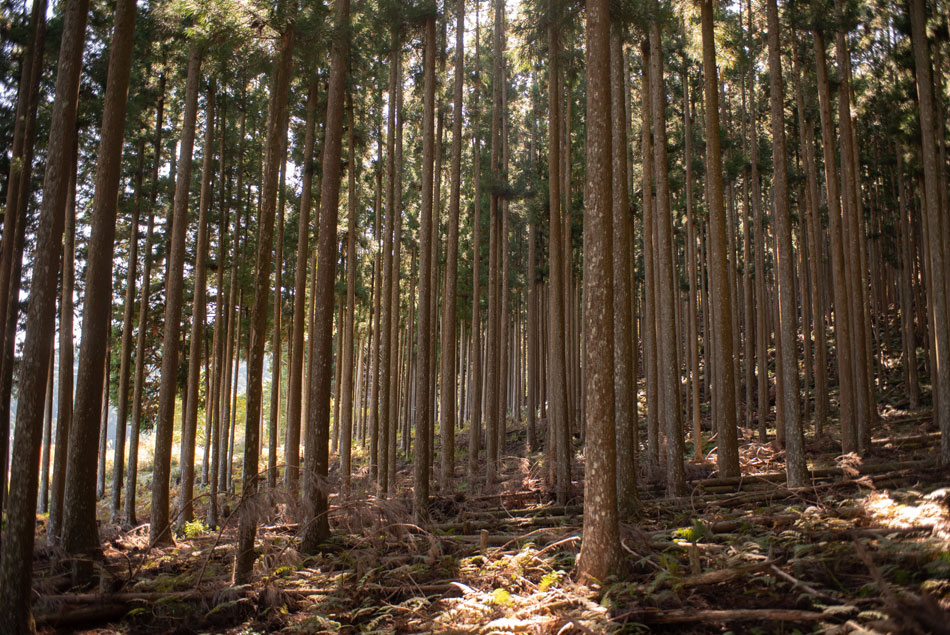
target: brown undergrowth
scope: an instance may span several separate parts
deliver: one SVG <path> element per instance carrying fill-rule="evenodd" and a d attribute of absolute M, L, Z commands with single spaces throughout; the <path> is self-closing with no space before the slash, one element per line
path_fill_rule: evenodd
<path fill-rule="evenodd" d="M 254 584 L 233 588 L 229 576 L 236 538 L 234 514 L 216 531 L 194 522 L 178 534 L 174 548 L 149 549 L 147 527 L 102 526 L 104 545 L 98 588 L 71 588 L 60 551 L 45 547 L 36 550 L 34 611 L 43 631 L 106 633 L 501 633 L 720 632 L 947 633 L 950 616 L 950 481 L 933 461 L 939 439 L 922 426 L 925 416 L 894 416 L 884 423 L 889 436 L 876 440 L 868 459 L 819 452 L 822 440 L 814 441 L 813 485 L 794 491 L 784 486 L 782 453 L 747 436 L 742 451 L 742 478 L 716 479 L 714 453 L 691 467 L 690 495 L 672 500 L 644 473 L 641 516 L 622 525 L 623 560 L 617 577 L 590 588 L 574 584 L 572 573 L 581 538 L 583 455 L 577 455 L 575 500 L 567 506 L 552 505 L 541 454 L 521 459 L 524 429 L 513 427 L 498 483 L 472 485 L 461 473 L 459 492 L 434 496 L 432 525 L 413 525 L 408 497 L 378 498 L 368 489 L 366 473 L 357 474 L 349 494 L 332 496 L 331 526 L 335 534 L 322 553 L 310 557 L 296 551 L 300 523 L 295 503 L 277 492 L 256 503 L 262 511 Z M 412 467 L 402 464 L 398 491 L 408 491 Z M 239 499 L 231 498 L 228 509 L 240 511 Z M 46 544 L 41 525 L 37 544 Z"/>

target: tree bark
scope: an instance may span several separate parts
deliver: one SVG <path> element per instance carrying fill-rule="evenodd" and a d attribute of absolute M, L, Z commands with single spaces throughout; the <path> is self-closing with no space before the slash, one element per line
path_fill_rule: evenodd
<path fill-rule="evenodd" d="M 435 16 L 431 15 L 425 20 L 424 29 L 423 73 L 424 79 L 422 183 L 422 197 L 420 211 L 420 246 L 417 331 L 417 359 L 415 377 L 415 408 L 414 412 L 415 442 L 413 457 L 414 470 L 413 513 L 416 523 L 425 523 L 428 519 L 429 477 L 431 446 L 428 432 L 430 409 L 429 357 L 434 353 L 430 349 L 430 311 L 432 278 L 431 273 L 431 262 L 433 255 L 432 239 L 434 147 L 435 53 L 436 47 Z"/>
<path fill-rule="evenodd" d="M 776 0 L 767 0 L 768 42 L 770 81 L 770 105 L 773 145 L 773 163 L 774 227 L 776 243 L 777 289 L 779 300 L 779 333 L 783 351 L 781 372 L 783 377 L 785 442 L 787 451 L 787 475 L 789 487 L 802 487 L 809 483 L 805 454 L 800 405 L 797 345 L 797 320 L 795 292 L 794 257 L 792 249 L 791 222 L 788 198 L 788 173 L 786 152 L 783 77 L 781 65 L 779 20 Z"/>
<path fill-rule="evenodd" d="M 584 332 L 586 415 L 585 421 L 587 445 L 583 538 L 578 563 L 579 580 L 603 582 L 616 570 L 620 557 L 617 502 L 614 341 L 614 256 L 612 252 L 612 228 L 617 219 L 612 219 L 612 170 L 610 22 L 608 0 L 588 0 L 586 36 L 587 56 L 587 135 L 586 188 L 584 214 Z M 659 35 L 658 26 L 654 21 L 650 29 Z"/>
<path fill-rule="evenodd" d="M 150 544 L 172 544 L 173 538 L 170 530 L 169 503 L 171 461 L 178 363 L 182 310 L 184 255 L 188 205 L 196 124 L 202 50 L 198 43 L 192 42 L 189 55 L 183 121 L 173 213 L 170 250 L 166 266 L 166 296 L 158 419 L 155 434 L 155 454 L 152 483 L 150 533 Z"/>
<path fill-rule="evenodd" d="M 935 145 L 935 109 L 929 49 L 926 32 L 926 10 L 923 0 L 909 0 L 912 44 L 915 63 L 918 103 L 920 107 L 921 143 L 924 172 L 924 210 L 929 226 L 930 268 L 933 293 L 930 299 L 935 317 L 931 322 L 931 340 L 936 352 L 935 376 L 933 380 L 936 394 L 934 418 L 941 432 L 941 464 L 950 465 L 950 347 L 950 330 L 946 292 L 947 264 L 946 246 L 939 231 L 942 213 L 938 191 L 938 181 L 943 170 L 937 163 L 937 153 Z"/>
<path fill-rule="evenodd" d="M 304 353 L 304 341 L 307 271 L 314 165 L 313 157 L 315 140 L 316 114 L 318 95 L 318 81 L 314 75 L 309 84 L 307 99 L 303 154 L 303 172 L 298 225 L 298 236 L 295 271 L 293 317 L 292 353 L 288 373 L 288 397 L 284 455 L 285 465 L 285 485 L 291 493 L 296 491 L 299 473 L 299 452 L 301 432 L 301 406 Z"/>
<path fill-rule="evenodd" d="M 341 475 L 344 489 L 348 489 L 350 480 L 353 427 L 353 377 L 354 331 L 356 280 L 359 264 L 356 242 L 358 207 L 358 198 L 356 180 L 357 166 L 355 132 L 355 118 L 352 98 L 349 98 L 346 105 L 348 124 L 347 142 L 349 155 L 347 165 L 347 187 L 348 221 L 346 241 L 346 308 L 345 323 L 341 325 L 343 332 L 340 441 Z"/>
<path fill-rule="evenodd" d="M 839 384 L 839 405 L 842 446 L 842 453 L 849 453 L 857 450 L 857 446 L 852 367 L 852 356 L 848 296 L 848 287 L 843 240 L 842 214 L 840 192 L 834 149 L 834 135 L 824 37 L 820 30 L 815 30 L 814 35 L 819 103 L 822 133 L 831 240 L 834 297 L 836 355 Z"/>
<path fill-rule="evenodd" d="M 706 159 L 710 212 L 709 216 L 712 294 L 714 303 L 712 313 L 715 342 L 711 361 L 715 366 L 716 384 L 713 389 L 718 424 L 719 440 L 717 456 L 719 471 L 724 476 L 735 476 L 739 474 L 734 366 L 732 361 L 737 353 L 733 348 L 733 323 L 727 252 L 726 215 L 723 201 L 722 156 L 720 137 L 719 87 L 713 27 L 713 0 L 702 0 L 702 34 L 707 143 Z M 667 323 L 664 315 L 663 324 Z"/>
<path fill-rule="evenodd" d="M 315 300 L 325 307 L 332 306 L 334 295 L 333 285 L 336 271 L 337 227 L 341 167 L 340 160 L 342 143 L 344 98 L 349 50 L 350 0 L 334 0 L 334 23 L 337 34 L 332 46 L 326 119 L 320 204 L 320 223 L 318 242 Z M 308 523 L 302 537 L 301 548 L 304 553 L 314 553 L 329 535 L 327 486 L 330 382 L 332 371 L 332 310 L 317 311 L 314 333 L 314 350 L 311 362 L 314 374 L 310 387 L 312 412 L 308 423 L 304 480 L 304 495 L 309 508 L 307 515 Z"/>
<path fill-rule="evenodd" d="M 682 414 L 679 404 L 680 379 L 676 358 L 674 303 L 674 276 L 672 252 L 672 217 L 666 137 L 665 93 L 660 26 L 655 20 L 650 26 L 651 102 L 653 119 L 655 176 L 657 189 L 656 201 L 657 253 L 659 280 L 656 327 L 659 353 L 657 361 L 657 374 L 660 391 L 660 414 L 666 436 L 667 490 L 670 495 L 685 495 L 685 478 L 683 460 Z M 719 339 L 731 342 L 730 328 L 731 320 L 723 318 Z M 726 408 L 723 416 L 733 416 L 732 434 L 735 434 L 734 417 L 735 409 Z M 728 438 L 730 425 L 725 424 L 719 432 Z M 733 391 L 723 389 L 721 398 L 728 400 Z M 718 372 L 727 373 L 731 364 L 723 363 Z M 729 449 L 720 440 L 721 454 Z M 727 289 L 722 296 L 729 297 Z M 722 317 L 730 318 L 727 311 Z M 716 111 L 710 103 L 710 111 Z"/>
<path fill-rule="evenodd" d="M 198 416 L 199 386 L 206 317 L 207 276 L 205 261 L 208 248 L 208 213 L 211 202 L 211 183 L 214 155 L 215 97 L 215 85 L 213 80 L 208 89 L 205 113 L 206 120 L 199 204 L 199 211 L 194 264 L 195 277 L 188 363 L 187 396 L 183 408 L 183 416 L 180 457 L 180 480 L 178 510 L 176 526 L 180 529 L 193 520 L 194 514 L 193 504 L 196 436 Z M 206 408 L 210 407 L 210 399 L 206 395 Z"/>
<path fill-rule="evenodd" d="M 272 348 L 271 381 L 271 398 L 269 418 L 268 437 L 267 482 L 270 489 L 275 488 L 277 483 L 277 471 L 278 426 L 280 415 L 281 389 L 281 339 L 283 275 L 283 252 L 286 196 L 285 191 L 286 155 L 286 135 L 281 149 L 278 203 L 278 222 L 275 251 Z"/>
<path fill-rule="evenodd" d="M 62 284 L 60 306 L 60 319 L 58 408 L 56 426 L 56 446 L 54 451 L 49 524 L 47 531 L 47 542 L 51 545 L 59 545 L 62 533 L 66 479 L 66 471 L 69 443 L 69 431 L 72 419 L 74 387 L 74 355 L 75 349 L 74 322 L 75 254 L 76 220 L 76 180 L 78 144 L 74 143 L 71 155 L 71 165 L 62 249 Z"/>
<path fill-rule="evenodd" d="M 636 380 L 633 371 L 631 264 L 632 225 L 627 176 L 627 118 L 624 99 L 624 67 L 621 24 L 615 23 L 610 26 L 609 58 L 610 70 L 610 117 L 609 128 L 611 139 L 611 192 L 612 288 L 614 307 L 612 318 L 614 363 L 613 380 L 615 418 L 616 484 L 617 509 L 619 517 L 626 519 L 636 516 L 638 509 L 636 449 L 634 441 L 634 429 L 637 424 L 636 409 Z"/>
<path fill-rule="evenodd" d="M 548 370 L 549 426 L 552 426 L 555 441 L 556 485 L 558 504 L 566 504 L 571 492 L 571 438 L 567 405 L 567 382 L 564 339 L 565 329 L 565 306 L 563 272 L 561 196 L 560 185 L 560 148 L 559 131 L 561 127 L 560 63 L 561 49 L 560 4 L 558 0 L 549 0 L 548 9 L 550 14 L 548 30 L 549 46 L 549 125 L 548 129 L 549 149 L 548 159 L 549 221 L 549 317 L 549 365 Z"/>
<path fill-rule="evenodd" d="M 453 488 L 455 464 L 456 390 L 456 379 L 454 373 L 458 356 L 457 345 L 457 319 L 456 315 L 457 293 L 461 164 L 463 145 L 462 127 L 463 115 L 464 52 L 465 6 L 464 0 L 457 0 L 456 12 L 455 73 L 454 71 L 451 176 L 449 210 L 449 230 L 446 247 L 446 263 L 441 332 L 440 386 L 441 476 L 441 487 L 448 492 Z M 533 254 L 533 243 L 530 248 Z"/>
<path fill-rule="evenodd" d="M 38 225 L 33 273 L 27 316 L 23 361 L 20 368 L 20 388 L 10 476 L 10 487 L 0 560 L 0 613 L 6 617 L 0 626 L 2 634 L 32 633 L 35 629 L 30 607 L 37 485 L 45 393 L 48 377 L 50 352 L 53 344 L 56 283 L 61 254 L 61 244 L 74 145 L 77 104 L 89 0 L 77 0 L 66 5 L 52 113 L 42 203 Z"/>
<path fill-rule="evenodd" d="M 278 191 L 280 164 L 283 158 L 288 124 L 287 109 L 288 94 L 293 72 L 293 57 L 297 8 L 296 0 L 281 3 L 278 9 L 284 22 L 278 51 L 275 57 L 271 87 L 261 193 L 253 304 L 251 310 L 247 380 L 244 457 L 243 466 L 242 503 L 233 578 L 235 584 L 243 584 L 249 581 L 256 555 L 254 548 L 258 511 L 253 500 L 258 486 L 259 445 L 261 433 L 264 347 L 267 336 L 268 291 Z"/>

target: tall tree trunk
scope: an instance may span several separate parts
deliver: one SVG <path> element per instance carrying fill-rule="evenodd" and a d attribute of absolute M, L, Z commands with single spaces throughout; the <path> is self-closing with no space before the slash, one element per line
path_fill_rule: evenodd
<path fill-rule="evenodd" d="M 660 26 L 655 21 L 650 24 L 651 103 L 653 119 L 656 190 L 656 216 L 659 283 L 656 322 L 658 348 L 657 373 L 660 392 L 660 414 L 666 436 L 667 490 L 670 495 L 682 495 L 686 491 L 683 458 L 682 414 L 679 404 L 679 370 L 676 359 L 674 304 L 672 242 L 672 216 L 666 139 L 665 91 Z M 729 312 L 720 315 L 723 319 L 716 333 L 723 333 L 717 340 L 731 342 Z M 730 384 L 721 382 L 721 398 L 728 400 L 732 392 Z M 732 418 L 732 434 L 735 435 L 734 408 L 724 408 L 723 416 Z M 720 454 L 730 451 L 726 439 L 720 439 Z M 729 424 L 725 424 L 720 431 L 720 435 L 729 436 Z M 723 374 L 728 372 L 729 363 L 723 363 L 718 372 Z M 708 102 L 711 111 L 715 111 L 714 102 Z M 728 290 L 724 290 L 723 296 L 729 298 Z"/>
<path fill-rule="evenodd" d="M 107 325 L 107 333 L 105 339 L 105 358 L 103 366 L 103 384 L 101 396 L 102 408 L 98 430 L 98 441 L 96 487 L 96 500 L 102 499 L 105 494 L 105 479 L 106 453 L 108 434 L 109 408 L 109 398 L 110 360 L 112 351 L 111 332 L 111 325 Z"/>
<path fill-rule="evenodd" d="M 10 487 L 0 560 L 0 614 L 5 616 L 0 628 L 2 634 L 30 633 L 35 630 L 30 608 L 32 569 L 40 448 L 50 352 L 53 344 L 57 276 L 59 269 L 64 220 L 74 145 L 77 102 L 89 0 L 77 0 L 66 5 L 52 113 L 42 202 L 36 238 L 36 248 L 27 317 L 23 359 L 20 369 L 20 387 L 10 475 Z"/>
<path fill-rule="evenodd" d="M 114 523 L 121 518 L 123 482 L 125 470 L 126 427 L 128 423 L 130 370 L 132 359 L 133 318 L 135 305 L 138 258 L 138 238 L 142 206 L 142 186 L 145 152 L 144 153 L 144 138 L 139 145 L 139 164 L 136 176 L 136 195 L 130 232 L 128 265 L 126 281 L 125 303 L 123 314 L 116 427 L 114 450 L 111 507 L 110 517 Z M 164 72 L 159 79 L 159 98 L 155 113 L 156 121 L 153 176 L 161 160 L 161 135 L 164 116 L 165 84 Z M 149 281 L 143 280 L 143 288 Z"/>
<path fill-rule="evenodd" d="M 283 275 L 283 252 L 286 196 L 285 191 L 286 153 L 286 136 L 281 150 L 278 204 L 278 222 L 275 251 L 274 291 L 273 306 L 272 358 L 271 371 L 271 398 L 268 433 L 268 486 L 271 490 L 277 486 L 277 465 L 278 427 L 280 415 L 281 389 L 281 338 Z"/>
<path fill-rule="evenodd" d="M 197 234 L 195 246 L 195 280 L 190 339 L 186 403 L 183 403 L 183 416 L 180 457 L 180 480 L 177 525 L 180 529 L 194 519 L 193 505 L 196 431 L 198 418 L 199 384 L 206 317 L 207 276 L 205 259 L 208 248 L 208 213 L 211 202 L 211 183 L 214 155 L 215 97 L 215 85 L 213 80 L 208 89 L 205 113 L 206 121 Z M 210 407 L 210 401 L 206 396 L 206 408 Z"/>
<path fill-rule="evenodd" d="M 183 121 L 171 233 L 171 244 L 166 269 L 166 296 L 158 420 L 155 435 L 155 454 L 152 483 L 150 531 L 150 543 L 155 544 L 171 544 L 173 540 L 170 530 L 169 505 L 171 454 L 177 385 L 179 339 L 181 327 L 185 239 L 187 227 L 187 216 L 198 101 L 202 52 L 200 44 L 192 42 L 189 55 Z"/>
<path fill-rule="evenodd" d="M 290 492 L 296 492 L 299 473 L 299 453 L 301 430 L 301 405 L 304 353 L 304 340 L 307 272 L 314 165 L 313 157 L 315 140 L 316 114 L 319 85 L 315 74 L 309 83 L 307 99 L 305 131 L 304 135 L 302 187 L 298 220 L 298 237 L 296 257 L 294 290 L 292 352 L 288 374 L 288 396 L 284 454 L 285 464 L 285 485 Z"/>
<path fill-rule="evenodd" d="M 947 262 L 946 246 L 936 228 L 940 227 L 942 213 L 938 191 L 938 181 L 944 166 L 938 166 L 936 159 L 934 112 L 935 108 L 929 49 L 926 32 L 926 10 L 923 0 L 908 0 L 912 34 L 912 45 L 915 63 L 918 102 L 920 107 L 921 143 L 924 172 L 924 210 L 929 226 L 930 268 L 933 293 L 929 300 L 933 306 L 934 320 L 930 321 L 932 342 L 936 352 L 936 363 L 932 380 L 936 393 L 934 418 L 941 432 L 941 464 L 950 464 L 950 347 L 950 330 L 946 292 Z"/>
<path fill-rule="evenodd" d="M 631 273 L 632 229 L 627 174 L 627 118 L 624 99 L 624 64 L 622 44 L 622 27 L 617 22 L 610 26 L 609 56 L 610 72 L 610 116 L 609 131 L 613 142 L 611 146 L 611 237 L 613 249 L 612 257 L 613 333 L 613 354 L 615 366 L 613 372 L 616 448 L 616 491 L 618 517 L 626 519 L 634 517 L 638 512 L 636 449 L 634 442 L 634 429 L 637 423 L 636 412 L 636 380 L 633 370 L 632 306 Z"/>
<path fill-rule="evenodd" d="M 457 344 L 457 321 L 456 314 L 457 292 L 459 223 L 461 174 L 463 105 L 465 4 L 464 0 L 458 0 L 456 8 L 456 31 L 453 103 L 451 176 L 449 210 L 449 230 L 446 248 L 446 263 L 441 332 L 440 385 L 441 477 L 442 489 L 452 490 L 455 470 L 456 383 L 454 374 L 458 357 Z M 533 255 L 533 242 L 530 247 Z M 533 259 L 529 267 L 533 268 Z"/>
<path fill-rule="evenodd" d="M 550 401 L 548 419 L 554 435 L 556 452 L 555 460 L 557 500 L 561 504 L 566 504 L 571 492 L 571 438 L 567 405 L 567 382 L 564 339 L 565 327 L 565 305 L 563 275 L 562 230 L 560 176 L 560 150 L 559 131 L 561 127 L 560 65 L 561 47 L 561 9 L 559 0 L 549 0 L 548 9 L 550 14 L 548 30 L 549 44 L 549 125 L 548 129 L 549 149 L 548 159 L 549 221 L 549 283 L 550 287 L 549 306 L 549 338 L 548 397 Z"/>
<path fill-rule="evenodd" d="M 259 477 L 258 471 L 261 428 L 262 392 L 264 347 L 267 335 L 268 290 L 278 192 L 280 165 L 284 157 L 288 122 L 287 109 L 288 94 L 293 72 L 293 57 L 297 8 L 297 0 L 289 0 L 278 7 L 283 24 L 279 47 L 274 63 L 268 118 L 255 271 L 254 296 L 250 321 L 245 424 L 244 477 L 242 487 L 242 504 L 233 579 L 235 584 L 244 584 L 249 580 L 255 557 L 254 544 L 258 514 L 253 499 L 256 493 Z"/>
<path fill-rule="evenodd" d="M 472 263 L 472 313 L 471 392 L 471 417 L 469 441 L 468 476 L 474 482 L 476 475 L 481 442 L 482 392 L 482 361 L 481 318 L 480 298 L 481 294 L 480 270 L 481 254 L 481 162 L 479 126 L 473 123 L 478 121 L 480 112 L 479 103 L 481 88 L 480 71 L 480 34 L 479 13 L 480 3 L 476 3 L 476 18 L 475 71 L 472 100 L 473 169 L 474 195 L 472 216 L 473 238 Z"/>
<path fill-rule="evenodd" d="M 60 317 L 58 409 L 57 416 L 49 524 L 47 530 L 47 541 L 51 546 L 59 544 L 62 534 L 66 480 L 66 471 L 69 443 L 69 432 L 73 414 L 74 376 L 74 297 L 75 278 L 76 196 L 76 182 L 78 143 L 74 143 L 71 153 L 71 163 L 62 250 L 63 257 Z"/>
<path fill-rule="evenodd" d="M 430 409 L 429 357 L 434 353 L 430 349 L 430 312 L 432 276 L 431 263 L 433 256 L 432 232 L 433 212 L 434 129 L 435 67 L 436 38 L 435 33 L 435 15 L 429 15 L 424 24 L 424 80 L 422 194 L 420 213 L 420 252 L 417 337 L 417 360 L 415 378 L 415 400 L 414 425 L 415 429 L 413 507 L 413 513 L 417 523 L 426 522 L 428 517 L 429 479 L 431 446 L 428 432 Z"/>
<path fill-rule="evenodd" d="M 719 440 L 717 457 L 719 470 L 723 476 L 739 476 L 734 366 L 732 362 L 737 352 L 734 348 L 731 294 L 728 281 L 729 275 L 725 210 L 723 200 L 722 163 L 719 115 L 719 87 L 713 27 L 713 0 L 702 0 L 702 32 L 707 144 L 706 158 L 710 213 L 710 240 L 712 295 L 715 303 L 711 310 L 715 335 L 715 347 L 710 361 L 715 365 L 716 384 L 713 389 L 717 414 Z M 664 316 L 661 323 L 669 324 Z"/>
<path fill-rule="evenodd" d="M 797 319 L 795 301 L 794 255 L 792 249 L 791 222 L 788 199 L 788 175 L 784 127 L 785 123 L 783 77 L 781 66 L 779 20 L 776 0 L 767 0 L 769 69 L 770 73 L 770 105 L 773 145 L 774 228 L 776 243 L 777 288 L 779 299 L 779 335 L 784 353 L 782 363 L 785 441 L 787 450 L 787 478 L 789 487 L 803 487 L 810 481 L 806 464 L 800 405 L 797 346 Z"/>
<path fill-rule="evenodd" d="M 687 319 L 688 325 L 687 343 L 688 349 L 690 400 L 691 404 L 690 408 L 693 434 L 693 455 L 695 460 L 701 460 L 704 456 L 703 449 L 700 404 L 699 351 L 699 342 L 697 292 L 696 232 L 693 209 L 692 135 L 691 128 L 692 119 L 688 72 L 683 73 L 683 95 L 685 151 L 685 188 L 687 221 L 686 252 L 689 290 Z"/>
<path fill-rule="evenodd" d="M 395 158 L 396 132 L 396 113 L 398 84 L 401 79 L 401 42 L 397 29 L 393 27 L 390 57 L 389 98 L 387 129 L 387 152 L 386 175 L 387 183 L 385 227 L 383 233 L 383 272 L 381 292 L 381 314 L 379 338 L 380 344 L 378 381 L 379 385 L 378 415 L 379 441 L 377 464 L 379 491 L 384 494 L 389 490 L 388 448 L 391 432 L 394 428 L 394 423 L 391 419 L 391 377 L 392 359 L 395 355 L 396 344 L 393 340 L 393 323 L 398 322 L 398 309 L 395 313 L 391 299 L 397 274 L 394 270 L 394 227 L 398 213 L 396 209 L 397 194 L 395 180 L 397 168 Z"/>
<path fill-rule="evenodd" d="M 644 351 L 647 417 L 648 451 L 648 464 L 652 470 L 659 467 L 660 434 L 659 430 L 657 370 L 656 301 L 654 251 L 654 219 L 655 213 L 653 175 L 653 153 L 651 91 L 650 49 L 648 39 L 644 38 L 641 44 L 642 75 L 641 88 L 641 142 L 643 219 L 642 224 L 644 284 L 644 314 L 643 345 Z"/>
<path fill-rule="evenodd" d="M 854 159 L 856 144 L 851 118 L 850 93 L 850 54 L 843 25 L 836 30 L 836 43 L 835 47 L 838 72 L 837 82 L 840 143 L 841 181 L 841 208 L 846 270 L 849 282 L 848 290 L 852 364 L 856 450 L 864 456 L 870 449 L 870 425 L 871 407 L 869 393 L 870 386 L 869 371 L 870 357 L 865 349 L 866 321 L 865 278 L 863 262 L 864 234 L 859 217 L 860 198 L 859 177 Z M 840 0 L 834 0 L 835 16 L 840 25 L 843 21 Z"/>
<path fill-rule="evenodd" d="M 616 461 L 614 337 L 614 257 L 612 251 L 612 226 L 619 220 L 612 217 L 612 175 L 612 115 L 610 68 L 611 64 L 609 0 L 588 0 L 586 37 L 587 51 L 587 122 L 588 132 L 584 218 L 584 309 L 585 377 L 587 446 L 583 538 L 578 564 L 579 579 L 602 581 L 615 571 L 620 558 L 617 503 Z M 615 49 L 619 47 L 619 34 L 615 34 Z M 625 181 L 625 171 L 619 180 Z"/>
<path fill-rule="evenodd" d="M 801 71 L 798 56 L 797 47 L 793 46 L 793 68 L 796 97 L 796 105 L 799 115 L 800 143 L 803 149 L 807 183 L 806 192 L 806 215 L 807 239 L 809 246 L 808 271 L 811 292 L 810 296 L 815 352 L 813 357 L 814 367 L 814 399 L 815 403 L 814 418 L 816 437 L 820 437 L 827 423 L 828 411 L 828 390 L 826 341 L 821 298 L 824 288 L 819 273 L 819 266 L 823 262 L 822 251 L 823 238 L 819 232 L 821 226 L 818 213 L 819 199 L 819 190 L 815 157 L 815 148 L 813 124 L 806 111 L 801 82 Z"/>
<path fill-rule="evenodd" d="M 341 175 L 341 156 L 345 84 L 349 52 L 350 0 L 334 0 L 335 39 L 332 45 L 325 133 L 320 204 L 320 225 L 318 235 L 318 262 L 315 300 L 325 307 L 333 306 L 336 265 L 338 206 Z M 311 362 L 314 374 L 310 387 L 312 410 L 308 424 L 304 479 L 304 495 L 308 505 L 307 523 L 302 539 L 301 550 L 312 554 L 329 535 L 327 478 L 328 464 L 329 406 L 332 350 L 332 310 L 317 311 L 314 333 L 314 353 Z"/>
<path fill-rule="evenodd" d="M 840 191 L 834 149 L 834 135 L 824 37 L 820 30 L 815 30 L 814 36 L 819 104 L 821 122 L 831 241 L 835 317 L 834 322 L 839 385 L 839 407 L 841 427 L 842 453 L 849 453 L 857 450 L 857 433 L 855 420 L 852 358 L 848 297 L 848 282 L 846 274 Z"/>
<path fill-rule="evenodd" d="M 499 268 L 501 256 L 500 246 L 502 227 L 500 196 L 497 190 L 502 178 L 501 172 L 503 65 L 503 8 L 504 0 L 494 0 L 492 93 L 491 139 L 490 172 L 494 185 L 490 195 L 489 226 L 489 298 L 487 331 L 486 388 L 486 482 L 491 486 L 494 482 L 498 466 L 498 430 L 500 425 L 499 406 L 499 378 L 501 371 L 501 325 Z"/>
<path fill-rule="evenodd" d="M 348 144 L 347 184 L 348 223 L 346 241 L 346 310 L 345 321 L 341 326 L 343 330 L 341 403 L 340 447 L 341 473 L 344 489 L 348 488 L 350 479 L 353 429 L 353 363 L 356 278 L 359 265 L 356 242 L 358 207 L 358 198 L 356 180 L 357 160 L 356 155 L 355 118 L 352 98 L 348 98 L 346 106 L 348 123 L 347 146 Z"/>
<path fill-rule="evenodd" d="M 0 342 L 0 509 L 2 509 L 7 489 L 9 440 L 14 351 L 18 320 L 20 283 L 27 219 L 30 185 L 32 181 L 37 114 L 40 97 L 40 81 L 44 66 L 47 1 L 37 0 L 30 9 L 30 28 L 31 38 L 23 53 L 21 64 L 5 207 L 2 240 L 0 244 L 0 326 L 4 335 Z"/>

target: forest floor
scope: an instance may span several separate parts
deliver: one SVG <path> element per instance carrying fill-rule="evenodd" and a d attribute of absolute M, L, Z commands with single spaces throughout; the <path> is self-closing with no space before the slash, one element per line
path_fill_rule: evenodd
<path fill-rule="evenodd" d="M 235 513 L 219 532 L 193 522 L 170 548 L 148 549 L 148 525 L 128 529 L 104 523 L 99 530 L 105 546 L 98 588 L 72 589 L 57 551 L 42 546 L 36 552 L 34 610 L 41 632 L 132 633 L 505 633 L 712 632 L 950 633 L 950 477 L 936 466 L 940 436 L 928 429 L 929 412 L 887 414 L 868 458 L 836 457 L 831 442 L 809 440 L 813 485 L 793 491 L 784 485 L 783 454 L 747 435 L 742 443 L 742 478 L 709 478 L 715 467 L 714 454 L 690 465 L 689 497 L 666 498 L 658 481 L 641 483 L 641 518 L 622 526 L 623 574 L 597 588 L 575 584 L 572 572 L 581 541 L 583 455 L 575 463 L 576 499 L 566 507 L 553 504 L 543 476 L 542 455 L 523 457 L 524 428 L 510 425 L 506 457 L 494 490 L 433 497 L 433 523 L 425 529 L 412 524 L 408 495 L 381 500 L 364 490 L 330 498 L 332 538 L 322 554 L 307 557 L 297 552 L 295 505 L 272 493 L 259 528 L 255 584 L 234 588 L 229 578 L 236 540 Z M 399 491 L 410 491 L 412 466 L 401 463 Z M 36 544 L 46 545 L 41 523 Z M 353 483 L 369 481 L 363 473 Z"/>

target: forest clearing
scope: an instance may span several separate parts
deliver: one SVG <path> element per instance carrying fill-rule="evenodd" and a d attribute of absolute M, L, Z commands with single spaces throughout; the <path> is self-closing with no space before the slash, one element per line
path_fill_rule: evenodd
<path fill-rule="evenodd" d="M 42 633 L 827 633 L 831 634 L 950 633 L 950 133 L 950 4 L 943 0 L 338 0 L 0 0 L 0 513 L 0 635 Z"/>

